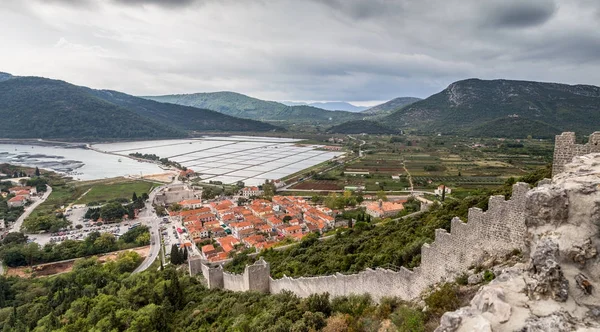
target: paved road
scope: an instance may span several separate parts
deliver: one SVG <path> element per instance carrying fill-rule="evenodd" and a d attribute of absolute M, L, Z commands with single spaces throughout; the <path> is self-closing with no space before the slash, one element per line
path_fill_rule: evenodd
<path fill-rule="evenodd" d="M 159 225 L 161 218 L 157 216 L 152 205 L 156 194 L 166 186 L 156 187 L 149 195 L 149 198 L 145 205 L 145 209 L 138 214 L 138 221 L 145 225 L 149 226 L 151 234 L 150 252 L 143 262 L 135 269 L 133 273 L 137 273 L 146 270 L 156 259 L 160 253 L 161 243 L 159 233 Z"/>
<path fill-rule="evenodd" d="M 16 221 L 11 228 L 10 232 L 19 232 L 22 226 L 23 222 L 33 211 L 36 208 L 47 199 L 52 192 L 52 188 L 51 187 L 47 185 L 47 189 L 43 196 L 37 200 L 32 204 L 26 207 L 25 211 L 24 212 Z"/>

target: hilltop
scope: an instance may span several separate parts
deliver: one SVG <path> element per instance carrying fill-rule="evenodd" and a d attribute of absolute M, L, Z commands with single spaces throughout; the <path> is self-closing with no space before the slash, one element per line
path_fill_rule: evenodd
<path fill-rule="evenodd" d="M 186 137 L 190 131 L 266 131 L 279 129 L 278 127 L 255 121 L 236 118 L 208 110 L 169 104 L 162 104 L 114 91 L 96 90 L 67 83 L 63 81 L 37 77 L 16 77 L 6 74 L 1 76 L 7 78 L 0 81 L 0 118 L 10 120 L 0 122 L 0 132 L 2 137 L 11 138 L 50 138 L 73 139 L 129 139 Z"/>
<path fill-rule="evenodd" d="M 528 135 L 535 137 L 550 137 L 559 131 L 574 131 L 584 134 L 588 134 L 600 126 L 600 115 L 598 111 L 600 103 L 600 87 L 586 85 L 573 85 L 525 81 L 468 79 L 453 83 L 439 93 L 400 109 L 383 118 L 382 122 L 403 129 L 410 129 L 424 133 L 435 133 L 478 135 L 506 137 L 524 137 Z M 507 126 L 508 118 L 515 119 L 513 125 Z M 527 124 L 525 131 L 521 124 Z"/>
<path fill-rule="evenodd" d="M 288 106 L 284 104 L 276 102 L 263 100 L 247 96 L 239 93 L 231 92 L 215 92 L 213 93 L 200 93 L 142 97 L 144 98 L 160 102 L 210 109 L 211 110 L 225 114 L 243 118 L 264 121 L 311 123 L 327 122 L 334 123 L 338 123 L 362 118 L 364 116 L 355 113 L 340 111 L 330 111 L 307 105 Z"/>
<path fill-rule="evenodd" d="M 421 98 L 411 97 L 398 97 L 387 102 L 374 106 L 361 112 L 364 114 L 381 115 L 385 115 L 416 102 L 422 100 Z"/>

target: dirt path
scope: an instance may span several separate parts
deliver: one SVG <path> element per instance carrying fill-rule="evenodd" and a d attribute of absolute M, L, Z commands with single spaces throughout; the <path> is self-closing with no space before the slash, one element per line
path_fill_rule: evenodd
<path fill-rule="evenodd" d="M 407 177 L 409 181 L 411 193 L 415 192 L 414 191 L 414 188 L 412 180 L 412 177 L 410 173 L 406 167 L 405 162 L 403 159 L 402 164 L 404 169 L 407 175 Z"/>

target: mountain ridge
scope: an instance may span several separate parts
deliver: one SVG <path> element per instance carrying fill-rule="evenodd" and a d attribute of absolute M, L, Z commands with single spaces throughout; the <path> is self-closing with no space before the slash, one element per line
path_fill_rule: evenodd
<path fill-rule="evenodd" d="M 523 137 L 530 135 L 534 137 L 548 137 L 548 133 L 558 131 L 576 131 L 580 133 L 589 133 L 600 127 L 600 116 L 597 111 L 600 107 L 600 88 L 592 85 L 577 85 L 500 79 L 496 80 L 467 79 L 451 83 L 446 89 L 427 98 L 395 111 L 380 120 L 385 123 L 401 129 L 411 129 L 417 132 L 424 133 L 470 134 L 471 131 L 488 123 L 505 118 L 519 118 L 528 120 L 533 132 L 523 133 Z M 512 132 L 505 133 L 501 130 L 493 130 L 487 134 L 493 136 L 516 136 L 518 128 L 502 127 Z"/>
<path fill-rule="evenodd" d="M 281 130 L 275 126 L 250 120 L 240 119 L 212 111 L 170 104 L 162 104 L 115 91 L 105 90 L 96 90 L 86 87 L 74 85 L 64 81 L 32 76 L 13 76 L 9 74 L 9 79 L 0 80 L 0 118 L 11 120 L 0 122 L 0 132 L 3 138 L 55 138 L 88 140 L 99 139 L 133 139 L 186 137 L 191 131 L 258 131 Z"/>
<path fill-rule="evenodd" d="M 366 114 L 379 115 L 385 115 L 416 102 L 422 100 L 421 98 L 413 97 L 398 97 L 381 104 L 380 104 L 364 110 L 360 113 Z"/>
<path fill-rule="evenodd" d="M 324 122 L 334 124 L 352 120 L 362 119 L 365 115 L 343 111 L 329 111 L 307 105 L 288 106 L 282 103 L 271 101 L 266 101 L 235 92 L 225 91 L 220 92 L 166 95 L 158 96 L 144 96 L 143 98 L 160 102 L 204 108 L 219 112 L 225 114 L 248 119 L 263 121 L 277 121 L 296 122 L 320 124 Z"/>

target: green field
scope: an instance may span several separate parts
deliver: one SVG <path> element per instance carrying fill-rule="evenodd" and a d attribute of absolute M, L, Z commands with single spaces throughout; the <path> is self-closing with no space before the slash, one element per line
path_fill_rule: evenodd
<path fill-rule="evenodd" d="M 115 182 L 117 183 L 100 184 L 92 185 L 87 193 L 75 201 L 75 204 L 87 204 L 93 202 L 101 203 L 116 199 L 131 199 L 133 193 L 140 195 L 143 193 L 149 193 L 153 187 L 159 186 L 157 184 L 145 181 L 135 180 L 136 181 Z"/>
<path fill-rule="evenodd" d="M 360 137 L 367 142 L 362 148 L 364 156 L 325 174 L 315 181 L 294 187 L 294 189 L 324 189 L 325 183 L 330 187 L 343 187 L 347 185 L 364 185 L 368 191 L 379 190 L 404 190 L 409 187 L 408 174 L 412 177 L 415 189 L 429 191 L 442 184 L 458 189 L 462 188 L 470 190 L 481 188 L 493 188 L 503 184 L 508 178 L 522 176 L 532 171 L 546 166 L 552 161 L 553 145 L 552 140 L 476 138 L 445 136 L 413 136 L 365 135 Z M 356 150 L 355 142 L 350 141 L 343 145 L 349 150 Z M 348 175 L 343 172 L 369 172 L 369 175 Z M 399 176 L 399 179 L 392 179 L 392 176 Z M 312 188 L 309 183 L 315 183 Z"/>

